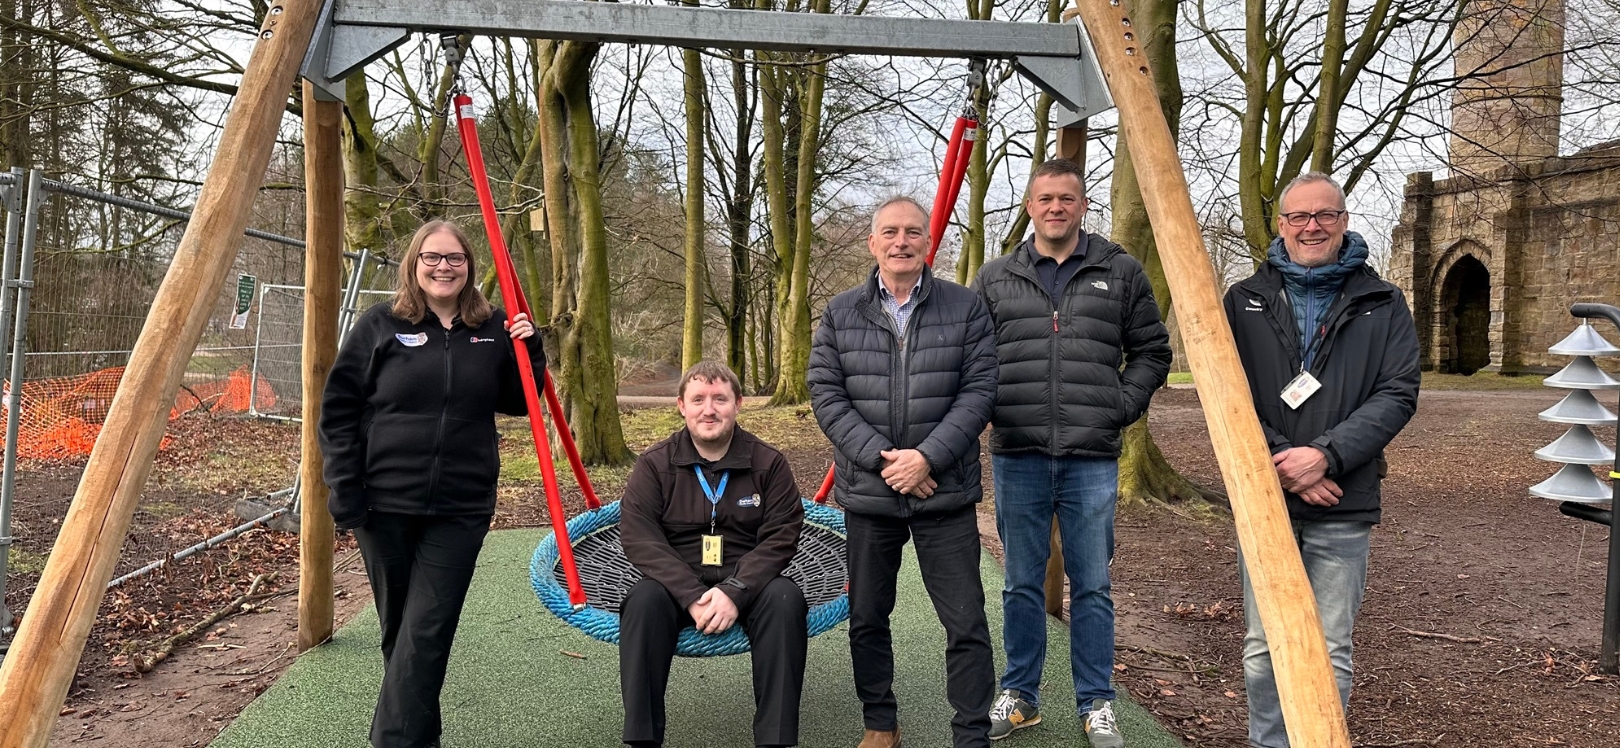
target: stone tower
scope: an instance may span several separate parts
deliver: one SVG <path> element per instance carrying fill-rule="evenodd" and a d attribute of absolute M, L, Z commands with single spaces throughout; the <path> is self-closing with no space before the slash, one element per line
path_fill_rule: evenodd
<path fill-rule="evenodd" d="M 1452 176 L 1488 177 L 1504 166 L 1519 166 L 1557 155 L 1559 145 L 1565 11 L 1564 0 L 1471 0 L 1453 38 L 1455 73 L 1461 82 L 1453 97 L 1453 121 L 1450 151 Z"/>
<path fill-rule="evenodd" d="M 1620 304 L 1620 139 L 1561 156 L 1558 152 L 1564 0 L 1468 0 L 1468 16 L 1455 37 L 1457 75 L 1478 75 L 1455 94 L 1451 176 L 1437 179 L 1432 172 L 1409 173 L 1400 221 L 1394 231 L 1387 275 L 1408 297 L 1418 328 L 1423 368 L 1469 375 L 1480 370 L 1514 374 L 1551 373 L 1565 362 L 1546 352 L 1574 326 L 1570 304 L 1585 301 Z"/>

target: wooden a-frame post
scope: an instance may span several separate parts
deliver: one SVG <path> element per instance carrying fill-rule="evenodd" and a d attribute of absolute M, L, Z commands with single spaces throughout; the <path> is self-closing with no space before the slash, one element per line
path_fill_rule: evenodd
<path fill-rule="evenodd" d="M 326 100 L 312 83 L 303 82 L 306 203 L 306 239 L 302 366 L 302 416 L 300 478 L 300 576 L 298 602 L 298 649 L 300 653 L 329 640 L 334 629 L 333 564 L 334 524 L 327 506 L 328 489 L 323 480 L 323 462 L 319 447 L 319 422 L 325 381 L 335 361 L 344 236 L 344 174 L 340 145 L 344 103 Z"/>
<path fill-rule="evenodd" d="M 1119 114 L 1120 128 L 1131 145 L 1144 201 L 1175 303 L 1186 350 L 1216 454 L 1231 501 L 1238 539 L 1263 627 L 1266 632 L 1290 744 L 1310 748 L 1349 748 L 1350 740 L 1314 598 L 1291 527 L 1280 484 L 1264 438 L 1192 203 L 1177 151 L 1154 88 L 1152 73 L 1142 52 L 1141 30 L 1132 26 L 1121 0 L 1077 0 L 1077 5 Z"/>
<path fill-rule="evenodd" d="M 321 3 L 317 0 L 272 0 L 190 220 L 153 302 L 48 561 L 0 672 L 0 748 L 44 748 L 72 679 L 147 478 L 186 366 L 203 332 L 237 252 L 270 157 L 295 76 L 309 44 Z"/>

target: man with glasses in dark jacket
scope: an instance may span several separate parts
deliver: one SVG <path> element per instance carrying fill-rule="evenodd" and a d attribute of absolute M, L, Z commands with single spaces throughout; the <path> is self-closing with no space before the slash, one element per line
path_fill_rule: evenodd
<path fill-rule="evenodd" d="M 1299 176 L 1284 188 L 1278 202 L 1278 237 L 1270 245 L 1268 259 L 1254 275 L 1232 286 L 1224 305 L 1285 496 L 1295 536 L 1316 601 L 1342 702 L 1347 709 L 1352 685 L 1351 633 L 1365 587 L 1371 527 L 1380 520 L 1380 480 L 1387 472 L 1383 451 L 1415 413 L 1420 379 L 1418 342 L 1413 318 L 1401 292 L 1367 266 L 1368 247 L 1360 235 L 1350 231 L 1343 189 L 1327 175 L 1313 172 Z M 1252 747 L 1281 748 L 1289 745 L 1266 637 L 1255 608 L 1252 590 L 1240 559 L 1248 626 L 1243 654 Z"/>
<path fill-rule="evenodd" d="M 891 198 L 876 209 L 868 245 L 878 265 L 865 284 L 836 296 L 824 311 L 809 360 L 808 383 L 817 420 L 835 448 L 835 496 L 846 513 L 850 608 L 850 642 L 857 694 L 863 705 L 864 736 L 858 748 L 900 747 L 890 621 L 903 545 L 913 538 L 922 578 L 947 635 L 946 666 L 947 699 L 955 711 L 952 726 L 954 748 L 985 748 L 994 671 L 980 572 L 980 546 L 975 506 L 982 497 L 978 442 L 993 408 L 997 370 L 991 319 L 981 300 L 966 288 L 933 276 L 926 265 L 930 223 L 925 209 L 909 198 Z"/>
<path fill-rule="evenodd" d="M 1000 377 L 990 445 L 994 472 L 997 528 L 1005 550 L 1004 637 L 1007 665 L 991 715 L 993 740 L 1040 722 L 1038 693 L 1046 654 L 1045 576 L 1055 515 L 1070 589 L 1070 663 L 1076 699 L 1085 731 L 1093 748 L 1120 748 L 1125 745 L 1113 711 L 1114 608 L 1110 593 L 1121 430 L 1141 417 L 1168 374 L 1172 351 L 1143 267 L 1119 246 L 1080 228 L 1087 207 L 1082 173 L 1076 164 L 1062 159 L 1045 162 L 1033 173 L 1024 200 L 1035 234 L 1011 253 L 984 265 L 974 284 L 995 320 Z"/>

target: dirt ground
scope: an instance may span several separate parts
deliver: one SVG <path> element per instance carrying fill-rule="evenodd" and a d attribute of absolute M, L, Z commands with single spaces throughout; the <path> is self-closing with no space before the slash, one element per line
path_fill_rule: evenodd
<path fill-rule="evenodd" d="M 1534 419 L 1559 393 L 1521 389 L 1498 392 L 1425 390 L 1417 419 L 1391 448 L 1383 524 L 1374 533 L 1369 588 L 1356 635 L 1356 689 L 1350 714 L 1352 734 L 1363 748 L 1416 745 L 1620 745 L 1620 679 L 1595 674 L 1608 529 L 1561 516 L 1554 503 L 1528 497 L 1525 488 L 1551 474 L 1553 467 L 1529 456 L 1563 430 Z M 52 740 L 53 746 L 103 741 L 121 746 L 203 746 L 292 661 L 295 635 L 296 539 L 286 534 L 257 530 L 109 595 Z M 1191 746 L 1240 746 L 1246 743 L 1241 651 L 1243 615 L 1230 516 L 1182 507 L 1127 507 L 1120 512 L 1114 591 L 1119 614 L 1117 679 Z M 296 431 L 283 425 L 227 419 L 201 419 L 175 425 L 184 437 L 159 458 L 118 573 L 226 529 L 235 499 L 282 488 L 296 456 Z M 21 558 L 42 561 L 77 482 L 78 466 L 28 465 L 25 469 L 17 522 Z M 1194 390 L 1161 391 L 1150 416 L 1157 442 L 1175 464 L 1198 481 L 1215 484 L 1219 479 Z M 817 486 L 831 455 L 807 408 L 748 410 L 743 425 L 784 448 L 807 494 Z M 544 525 L 550 521 L 532 455 L 525 464 L 526 423 L 504 422 L 506 460 L 498 527 Z M 252 611 L 227 618 L 146 674 L 135 673 L 130 654 L 198 620 L 244 593 L 255 576 L 274 573 Z M 346 620 L 370 595 L 351 541 L 339 539 L 339 619 Z M 674 413 L 640 409 L 624 420 L 631 449 L 641 449 L 675 428 Z M 625 470 L 592 472 L 604 500 L 616 499 Z M 13 575 L 8 600 L 19 610 L 38 574 Z M 579 493 L 565 472 L 563 501 L 569 515 L 583 508 Z M 999 555 L 988 502 L 980 519 L 988 548 Z M 1048 677 L 1068 677 L 1060 663 Z"/>
<path fill-rule="evenodd" d="M 50 743 L 56 746 L 104 741 L 119 746 L 201 746 L 210 741 L 245 705 L 272 683 L 295 655 L 298 539 L 290 534 L 256 528 L 224 544 L 120 585 L 105 597 Z M 117 577 L 241 524 L 232 514 L 236 499 L 286 488 L 297 461 L 297 428 L 279 423 L 195 414 L 174 422 L 134 515 L 115 573 Z M 14 507 L 15 544 L 6 598 L 15 615 L 22 616 L 78 484 L 83 461 L 21 463 Z M 150 655 L 164 639 L 195 624 L 244 595 L 259 576 L 263 576 L 246 612 L 224 619 L 176 647 L 172 656 L 143 675 L 134 662 Z M 338 542 L 337 610 L 345 620 L 369 597 L 351 539 Z"/>

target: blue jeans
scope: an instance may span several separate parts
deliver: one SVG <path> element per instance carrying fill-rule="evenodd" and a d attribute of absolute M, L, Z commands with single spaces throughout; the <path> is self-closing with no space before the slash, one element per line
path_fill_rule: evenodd
<path fill-rule="evenodd" d="M 1372 523 L 1352 521 L 1295 521 L 1291 524 L 1319 612 L 1342 706 L 1347 710 L 1352 686 L 1352 629 L 1364 595 Z M 1240 554 L 1240 573 L 1243 584 L 1247 632 L 1244 644 L 1244 669 L 1249 710 L 1250 744 L 1257 748 L 1288 748 L 1289 744 L 1266 637 L 1258 615 L 1250 582 Z"/>
<path fill-rule="evenodd" d="M 1059 525 L 1064 566 L 1070 585 L 1070 661 L 1075 694 L 1082 713 L 1088 712 L 1093 699 L 1115 699 L 1110 677 L 1114 661 L 1114 608 L 1110 593 L 1109 565 L 1114 552 L 1114 522 L 1118 477 L 1118 460 L 1108 458 L 1060 457 L 1022 453 L 992 455 L 998 533 L 1005 553 L 1004 616 L 1003 638 L 1008 663 L 1000 687 L 1017 691 L 1024 700 L 1037 705 L 1046 652 L 1047 618 L 1044 602 L 1044 584 L 1054 515 Z"/>

